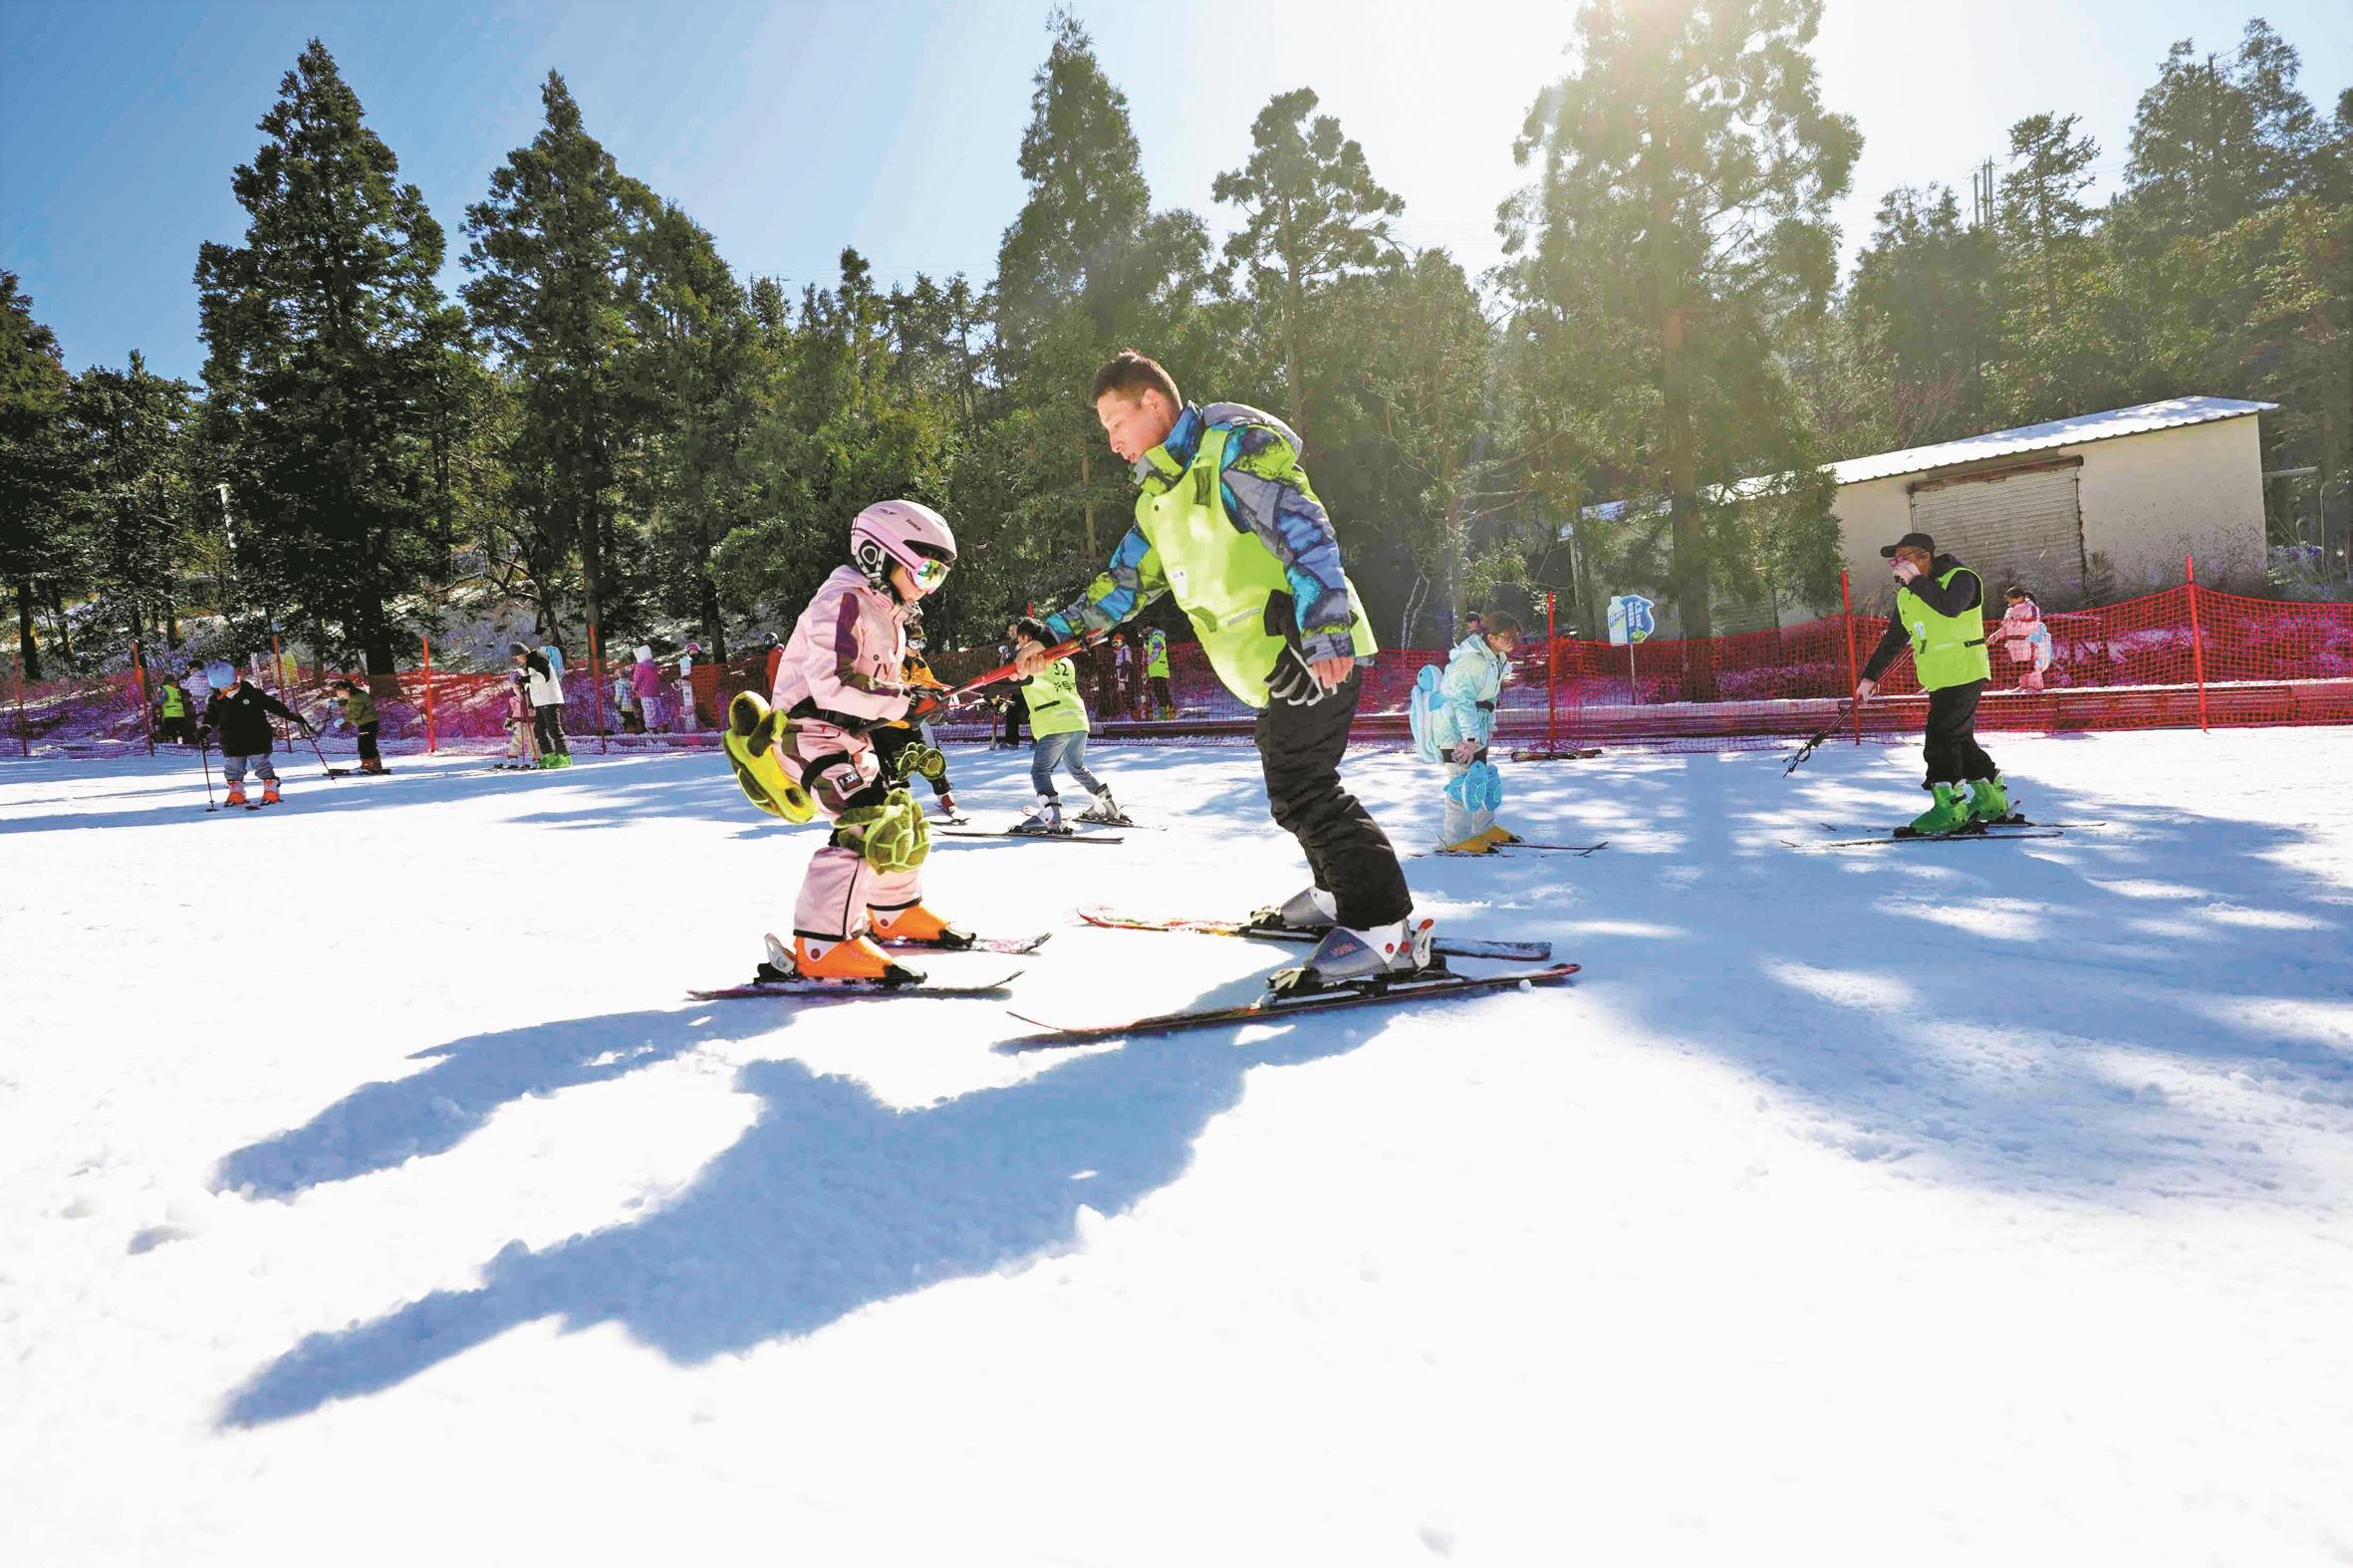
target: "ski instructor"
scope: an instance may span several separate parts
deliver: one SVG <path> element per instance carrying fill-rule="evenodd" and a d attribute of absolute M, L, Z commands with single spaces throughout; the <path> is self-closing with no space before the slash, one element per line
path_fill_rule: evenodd
<path fill-rule="evenodd" d="M 1278 987 L 1307 989 L 1414 973 L 1430 964 L 1431 921 L 1412 919 L 1412 901 L 1394 847 L 1337 773 L 1361 690 L 1360 662 L 1378 650 L 1357 594 L 1344 573 L 1334 528 L 1300 464 L 1301 440 L 1275 416 L 1238 403 L 1188 404 L 1163 366 L 1131 349 L 1106 362 L 1093 380 L 1092 400 L 1113 451 L 1133 466 L 1141 487 L 1133 524 L 1104 571 L 1076 601 L 1043 621 L 1058 640 L 1127 622 L 1166 592 L 1188 615 L 1210 666 L 1229 691 L 1257 712 L 1254 733 L 1273 819 L 1300 842 L 1313 884 L 1281 905 L 1257 912 L 1253 922 L 1325 933 L 1305 964 L 1276 976 Z M 1023 674 L 1035 676 L 1051 661 L 1033 647 L 1016 659 Z"/>
<path fill-rule="evenodd" d="M 1906 650 L 1912 653 L 1920 685 L 1929 695 L 1925 742 L 1926 787 L 1935 803 L 1909 826 L 1915 834 L 1943 834 L 2007 817 L 2010 806 L 1995 763 L 1976 743 L 1973 727 L 1978 699 L 1991 674 L 1984 620 L 1984 592 L 1978 573 L 1949 555 L 1939 555 L 1931 535 L 1914 531 L 1881 551 L 1898 583 L 1895 609 L 1854 692 L 1858 705 L 1876 693 L 1878 679 Z"/>

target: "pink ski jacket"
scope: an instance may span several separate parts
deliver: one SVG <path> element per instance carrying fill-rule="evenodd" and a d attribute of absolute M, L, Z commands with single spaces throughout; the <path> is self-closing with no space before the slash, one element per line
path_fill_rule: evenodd
<path fill-rule="evenodd" d="M 834 722 L 846 716 L 857 729 L 905 715 L 911 698 L 903 673 L 907 650 L 900 609 L 888 591 L 872 587 L 854 567 L 843 566 L 827 579 L 800 617 L 783 648 L 772 696 L 773 707 L 794 717 Z"/>

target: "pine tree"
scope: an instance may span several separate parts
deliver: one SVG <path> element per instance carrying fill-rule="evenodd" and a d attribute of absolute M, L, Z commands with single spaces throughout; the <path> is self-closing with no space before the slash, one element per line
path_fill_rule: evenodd
<path fill-rule="evenodd" d="M 1920 190 L 1907 186 L 1891 191 L 1880 204 L 1871 241 L 1859 256 L 1847 304 L 1870 347 L 1885 363 L 1892 401 L 1891 438 L 1899 445 L 1921 444 L 1982 430 L 1985 405 L 1983 365 L 1991 349 L 1995 255 L 1988 230 L 1963 225 L 1955 193 L 1942 185 Z"/>
<path fill-rule="evenodd" d="M 613 158 L 585 129 L 582 115 L 562 76 L 552 71 L 543 87 L 544 129 L 492 173 L 488 198 L 467 208 L 464 299 L 475 326 L 497 352 L 520 405 L 506 461 L 515 472 L 518 526 L 531 536 L 525 548 L 550 623 L 558 617 L 557 572 L 577 555 L 587 622 L 601 624 L 615 574 L 622 461 L 635 440 L 623 386 L 632 312 L 641 286 L 633 264 L 635 235 L 650 219 L 654 203 L 645 187 L 621 174 Z"/>
<path fill-rule="evenodd" d="M 190 535 L 202 525 L 187 477 L 196 389 L 183 382 L 152 376 L 135 350 L 126 372 L 95 367 L 76 378 L 66 403 L 76 458 L 73 504 L 90 545 L 90 582 L 105 612 L 104 625 L 122 628 L 152 651 L 156 644 L 150 629 L 163 630 L 167 644 L 176 644 L 177 579 Z"/>
<path fill-rule="evenodd" d="M 2217 54 L 2199 55 L 2190 39 L 2172 45 L 2156 83 L 2138 101 L 2125 181 L 2129 228 L 2137 249 L 2154 250 L 2177 238 L 2215 234 L 2285 198 L 2305 184 L 2325 138 L 2312 105 L 2296 87 L 2300 56 L 2259 17 L 2247 23 L 2237 49 L 2226 65 Z"/>
<path fill-rule="evenodd" d="M 1602 469 L 1630 495 L 1665 497 L 1673 542 L 1672 591 L 1685 637 L 1710 635 L 1707 491 L 1758 473 L 1793 472 L 1809 463 L 1810 442 L 1780 360 L 1825 305 L 1836 275 L 1829 203 L 1844 191 L 1861 141 L 1852 121 L 1822 108 L 1809 47 L 1820 22 L 1820 0 L 1586 0 L 1576 15 L 1578 70 L 1541 97 L 1530 113 L 1515 155 L 1540 159 L 1537 187 L 1506 208 L 1506 231 L 1524 311 L 1518 329 L 1555 340 L 1539 395 L 1615 407 L 1591 421 Z M 1692 696 L 1713 697 L 1713 671 L 1701 661 L 1691 671 Z"/>
<path fill-rule="evenodd" d="M 70 383 L 53 331 L 32 316 L 32 298 L 20 291 L 18 275 L 0 270 L 0 576 L 14 596 L 18 626 L 18 654 L 24 679 L 43 678 L 41 650 L 35 635 L 34 616 L 58 575 L 72 570 L 73 549 L 63 508 L 70 468 L 66 458 L 65 413 Z"/>
<path fill-rule="evenodd" d="M 1243 168 L 1217 175 L 1212 199 L 1244 208 L 1244 223 L 1224 246 L 1228 262 L 1245 270 L 1253 296 L 1270 303 L 1284 369 L 1284 414 L 1302 428 L 1308 421 L 1309 391 L 1302 373 L 1301 339 L 1311 295 L 1337 278 L 1398 260 L 1388 221 L 1404 211 L 1404 201 L 1375 182 L 1359 142 L 1344 136 L 1338 119 L 1325 114 L 1305 123 L 1319 101 L 1313 91 L 1303 88 L 1274 97 L 1252 123 L 1253 153 Z"/>
<path fill-rule="evenodd" d="M 231 184 L 249 219 L 243 246 L 203 245 L 197 265 L 201 329 L 206 344 L 207 433 L 245 524 L 236 567 L 240 584 L 324 640 L 361 649 L 373 675 L 391 678 L 395 648 L 392 600 L 418 587 L 438 563 L 428 537 L 427 395 L 463 326 L 435 284 L 445 242 L 415 186 L 396 182 L 397 159 L 364 122 L 362 107 L 323 45 L 314 39 L 281 83 L 279 100 L 259 124 L 268 138 Z"/>

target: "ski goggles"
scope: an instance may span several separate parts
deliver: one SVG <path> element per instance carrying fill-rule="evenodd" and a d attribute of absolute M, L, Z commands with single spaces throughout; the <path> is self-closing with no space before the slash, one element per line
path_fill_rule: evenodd
<path fill-rule="evenodd" d="M 916 587 L 924 594 L 930 594 L 945 583 L 953 564 L 953 559 L 935 552 L 932 547 L 917 543 L 909 545 L 909 550 L 915 558 L 912 564 L 905 563 Z"/>

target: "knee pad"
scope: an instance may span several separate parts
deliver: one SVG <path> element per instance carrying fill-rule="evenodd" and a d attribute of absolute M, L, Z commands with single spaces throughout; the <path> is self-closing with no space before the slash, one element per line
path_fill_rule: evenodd
<path fill-rule="evenodd" d="M 1448 780 L 1443 791 L 1449 800 L 1466 810 L 1477 810 L 1478 795 L 1474 785 L 1474 770 L 1467 769 Z"/>
<path fill-rule="evenodd" d="M 876 871 L 890 874 L 917 869 L 928 855 L 928 829 L 922 813 L 905 787 L 892 790 L 882 804 L 850 808 L 842 813 L 833 841 L 837 846 L 858 851 Z"/>
<path fill-rule="evenodd" d="M 1499 808 L 1503 795 L 1500 771 L 1490 762 L 1481 761 L 1473 764 L 1465 775 L 1466 779 L 1477 781 L 1477 803 L 1479 808 L 1491 812 Z"/>

